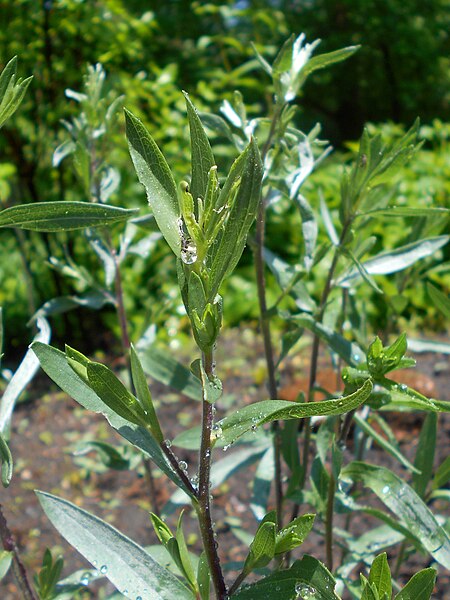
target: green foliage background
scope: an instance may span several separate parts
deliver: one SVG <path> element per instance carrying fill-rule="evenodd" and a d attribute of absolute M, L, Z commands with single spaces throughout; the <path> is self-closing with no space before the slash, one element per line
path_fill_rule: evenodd
<path fill-rule="evenodd" d="M 450 161 L 448 152 L 449 88 L 449 57 L 450 4 L 449 0 L 412 1 L 392 0 L 357 2 L 351 0 L 271 1 L 190 2 L 183 0 L 160 3 L 137 0 L 42 0 L 8 0 L 0 2 L 0 68 L 16 53 L 20 58 L 20 74 L 35 76 L 21 109 L 4 127 L 0 141 L 0 202 L 5 206 L 26 202 L 87 199 L 68 164 L 63 161 L 58 169 L 52 166 L 52 152 L 66 137 L 61 121 L 76 114 L 77 104 L 65 96 L 65 89 L 81 90 L 87 64 L 103 63 L 112 97 L 124 93 L 126 106 L 140 116 L 164 149 L 167 159 L 180 181 L 188 173 L 188 138 L 182 89 L 189 91 L 199 107 L 218 113 L 221 102 L 239 88 L 254 115 L 270 109 L 271 89 L 255 61 L 251 41 L 269 61 L 288 34 L 304 31 L 308 41 L 323 37 L 321 51 L 329 51 L 351 44 L 361 44 L 361 50 L 347 62 L 315 75 L 300 101 L 299 126 L 306 131 L 318 121 L 324 125 L 323 135 L 349 159 L 353 146 L 344 141 L 358 137 L 365 121 L 398 123 L 382 128 L 389 138 L 419 115 L 427 126 L 423 131 L 428 142 L 400 178 L 401 194 L 410 201 L 443 206 L 448 203 Z M 153 283 L 156 269 L 172 269 L 163 244 L 157 246 L 150 262 L 137 259 L 125 273 L 128 308 L 134 313 L 133 326 L 140 332 L 149 320 L 164 321 L 177 301 L 169 284 L 163 289 Z M 22 241 L 36 285 L 36 305 L 51 297 L 71 292 L 66 282 L 47 266 L 48 256 L 63 257 L 63 243 L 93 270 L 98 267 L 73 240 L 27 233 Z M 4 307 L 11 344 L 18 344 L 28 317 L 26 283 L 17 276 L 22 267 L 13 232 L 1 232 L 0 253 L 9 259 L 0 261 L 0 302 Z M 142 191 L 134 176 L 120 123 L 109 160 L 121 173 L 120 193 L 113 200 L 123 206 L 145 206 Z M 268 220 L 271 245 L 282 257 L 296 257 L 300 232 L 293 209 L 286 213 L 275 209 Z M 342 156 L 334 156 L 308 183 L 308 191 L 313 199 L 320 188 L 327 198 L 337 198 L 336 190 Z M 224 316 L 232 323 L 243 317 L 256 317 L 256 307 L 242 302 L 244 284 L 227 283 L 235 293 Z M 419 313 L 419 326 L 443 327 L 428 310 L 424 293 L 418 292 L 411 299 Z M 237 277 L 248 286 L 254 286 L 249 258 L 244 255 Z M 86 310 L 82 316 L 86 334 L 98 317 Z M 56 327 L 63 337 L 73 324 L 69 314 Z M 389 247 L 390 229 L 379 231 L 380 245 Z M 215 154 L 226 164 L 230 161 L 224 148 L 221 154 L 220 140 Z M 374 320 L 384 311 L 376 307 L 372 311 Z M 155 296 L 162 307 L 155 312 Z"/>

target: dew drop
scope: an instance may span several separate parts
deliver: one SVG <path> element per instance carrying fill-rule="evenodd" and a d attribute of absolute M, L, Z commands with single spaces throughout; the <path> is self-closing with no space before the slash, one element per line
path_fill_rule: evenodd
<path fill-rule="evenodd" d="M 182 247 L 180 255 L 182 262 L 186 264 L 194 264 L 197 260 L 197 249 L 195 245 L 191 243 L 188 243 Z"/>
<path fill-rule="evenodd" d="M 185 461 L 180 461 L 179 464 L 180 469 L 184 472 L 187 472 L 188 465 L 187 464 Z"/>
<path fill-rule="evenodd" d="M 295 587 L 295 591 L 298 595 L 296 600 L 306 600 L 311 598 L 315 595 L 316 591 L 316 589 L 309 585 L 304 583 L 298 583 Z"/>
<path fill-rule="evenodd" d="M 164 441 L 164 443 L 166 447 L 166 448 L 170 448 L 172 444 L 172 442 L 168 439 Z"/>
<path fill-rule="evenodd" d="M 142 600 L 142 597 L 141 596 L 137 596 L 135 600 Z"/>
<path fill-rule="evenodd" d="M 252 425 L 251 427 L 251 431 L 254 433 L 256 433 L 258 428 L 257 425 Z"/>
<path fill-rule="evenodd" d="M 385 485 L 382 489 L 382 493 L 385 494 L 386 494 L 390 491 L 390 487 L 389 485 Z"/>
<path fill-rule="evenodd" d="M 84 586 L 87 586 L 89 583 L 91 576 L 89 572 L 84 572 L 86 573 L 83 573 L 80 579 L 80 584 Z"/>
<path fill-rule="evenodd" d="M 100 569 L 100 573 L 104 575 L 105 574 L 107 573 L 108 569 L 109 568 L 105 565 L 102 565 Z"/>
<path fill-rule="evenodd" d="M 400 390 L 404 392 L 407 391 L 408 387 L 406 384 L 400 384 L 399 387 Z"/>

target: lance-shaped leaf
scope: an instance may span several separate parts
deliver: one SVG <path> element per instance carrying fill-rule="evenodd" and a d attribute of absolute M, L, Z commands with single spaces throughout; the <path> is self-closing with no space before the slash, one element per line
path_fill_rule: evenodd
<path fill-rule="evenodd" d="M 427 283 L 427 291 L 434 305 L 443 313 L 446 318 L 450 319 L 450 299 L 448 295 L 444 293 L 440 290 L 430 283 Z"/>
<path fill-rule="evenodd" d="M 188 369 L 178 362 L 166 351 L 158 349 L 154 346 L 151 346 L 139 352 L 139 357 L 144 371 L 154 379 L 182 393 L 193 400 L 202 400 L 202 387 L 200 382 Z"/>
<path fill-rule="evenodd" d="M 191 166 L 192 176 L 190 189 L 195 204 L 200 196 L 204 200 L 207 187 L 210 168 L 215 165 L 215 159 L 209 141 L 197 112 L 187 93 L 183 92 L 185 97 L 188 117 L 190 130 L 191 148 Z"/>
<path fill-rule="evenodd" d="M 239 189 L 229 209 L 228 215 L 217 243 L 212 245 L 210 250 L 211 254 L 210 288 L 209 293 L 210 298 L 215 298 L 223 279 L 234 270 L 242 254 L 246 241 L 248 232 L 255 218 L 261 194 L 261 186 L 263 171 L 263 166 L 259 150 L 256 142 L 253 138 L 245 151 L 245 162 L 243 167 Z M 226 188 L 227 182 L 223 187 Z"/>
<path fill-rule="evenodd" d="M 314 522 L 315 516 L 314 514 L 305 514 L 294 519 L 277 533 L 276 538 L 275 554 L 282 554 L 300 546 L 309 534 L 312 528 Z"/>
<path fill-rule="evenodd" d="M 347 396 L 335 399 L 318 402 L 302 403 L 295 403 L 279 400 L 267 400 L 248 405 L 218 422 L 218 426 L 221 430 L 220 441 L 226 444 L 230 444 L 247 432 L 267 423 L 277 420 L 283 420 L 305 418 L 316 416 L 326 416 L 342 414 L 355 409 L 368 399 L 371 393 L 373 385 L 369 378 L 356 392 Z"/>
<path fill-rule="evenodd" d="M 280 570 L 262 579 L 256 583 L 242 588 L 231 596 L 231 600 L 273 600 L 277 599 L 290 600 L 296 600 L 300 597 L 310 597 L 316 600 L 340 600 L 334 591 L 335 581 L 332 575 L 321 562 L 309 555 L 305 555 L 301 560 L 296 560 L 289 569 Z"/>
<path fill-rule="evenodd" d="M 355 343 L 348 340 L 338 333 L 316 320 L 311 315 L 303 314 L 291 316 L 290 319 L 301 327 L 307 328 L 323 340 L 348 364 L 356 366 L 360 363 L 364 354 L 360 347 Z"/>
<path fill-rule="evenodd" d="M 16 80 L 17 62 L 17 57 L 13 57 L 7 64 L 0 75 L 0 128 L 4 123 L 17 109 L 22 101 L 26 91 L 33 77 L 29 77 L 25 80 L 19 79 Z"/>
<path fill-rule="evenodd" d="M 384 275 L 389 274 L 403 270 L 415 264 L 417 261 L 432 255 L 438 250 L 448 243 L 450 237 L 446 235 L 443 235 L 421 240 L 400 247 L 393 250 L 382 252 L 376 256 L 362 263 L 362 265 L 369 275 Z M 356 268 L 352 268 L 336 282 L 343 287 L 351 287 L 361 275 Z"/>
<path fill-rule="evenodd" d="M 274 558 L 276 541 L 276 523 L 270 521 L 266 521 L 261 523 L 257 530 L 254 538 L 250 546 L 248 555 L 245 561 L 243 571 L 247 574 L 256 568 L 261 568 L 267 565 Z"/>
<path fill-rule="evenodd" d="M 391 217 L 416 217 L 414 218 L 439 216 L 445 218 L 450 215 L 450 209 L 442 207 L 418 207 L 396 206 L 395 206 L 370 210 L 366 212 L 357 213 L 355 217 L 364 216 L 373 216 L 390 218 Z"/>
<path fill-rule="evenodd" d="M 384 598 L 385 593 L 390 600 L 392 596 L 392 585 L 391 574 L 386 553 L 382 553 L 375 558 L 371 566 L 369 577 L 369 583 L 375 586 L 380 598 Z"/>
<path fill-rule="evenodd" d="M 132 375 L 134 385 L 136 390 L 137 396 L 146 414 L 150 428 L 156 440 L 160 443 L 163 441 L 164 437 L 158 420 L 149 388 L 141 363 L 133 345 L 131 345 L 130 352 Z"/>
<path fill-rule="evenodd" d="M 138 209 L 125 209 L 106 205 L 102 205 L 85 202 L 62 201 L 64 202 L 42 202 L 18 205 L 0 211 L 0 227 L 11 227 L 34 231 L 47 232 L 77 230 L 92 227 L 104 227 L 125 221 L 137 215 Z"/>
<path fill-rule="evenodd" d="M 9 382 L 0 401 L 0 432 L 5 433 L 8 429 L 15 404 L 21 394 L 25 388 L 31 381 L 39 367 L 39 363 L 32 351 L 28 350 L 18 368 Z M 44 318 L 39 318 L 36 323 L 39 331 L 33 340 L 46 343 L 50 340 L 51 332 L 49 324 Z"/>
<path fill-rule="evenodd" d="M 394 600 L 430 600 L 435 585 L 436 577 L 436 571 L 432 568 L 428 568 L 420 571 L 413 576 L 399 593 L 395 596 Z"/>
<path fill-rule="evenodd" d="M 374 492 L 380 499 L 399 519 L 412 535 L 434 558 L 437 562 L 450 569 L 450 539 L 445 529 L 439 525 L 431 511 L 416 492 L 398 476 L 386 468 L 355 461 L 343 469 L 342 477 L 356 481 L 360 481 Z"/>
<path fill-rule="evenodd" d="M 147 415 L 137 399 L 131 393 L 106 365 L 100 363 L 90 362 L 87 365 L 87 374 L 90 386 L 103 402 L 121 417 L 137 425 L 144 427 L 148 425 Z"/>
<path fill-rule="evenodd" d="M 428 413 L 423 423 L 419 438 L 414 464 L 418 471 L 413 477 L 413 487 L 420 497 L 424 498 L 427 486 L 432 477 L 437 437 L 437 414 L 433 412 Z"/>
<path fill-rule="evenodd" d="M 169 571 L 156 562 L 144 549 L 117 530 L 97 517 L 61 498 L 42 492 L 37 492 L 40 503 L 48 518 L 63 537 L 92 564 L 98 568 L 120 592 L 130 597 L 150 597 L 154 600 L 193 600 L 194 594 Z"/>
<path fill-rule="evenodd" d="M 1 432 L 0 433 L 0 466 L 2 483 L 5 488 L 9 486 L 12 477 L 13 471 L 13 462 L 11 453 L 7 443 Z"/>
<path fill-rule="evenodd" d="M 181 241 L 177 222 L 180 215 L 179 203 L 175 181 L 168 165 L 161 151 L 140 120 L 125 108 L 126 128 L 126 133 L 128 140 L 131 157 L 140 182 L 145 187 L 148 200 L 159 228 L 175 255 L 179 257 L 181 250 Z"/>
<path fill-rule="evenodd" d="M 179 487 L 189 494 L 189 491 L 168 463 L 160 447 L 147 429 L 136 425 L 121 417 L 99 398 L 97 394 L 92 390 L 81 375 L 73 369 L 64 353 L 50 346 L 34 341 L 32 348 L 38 358 L 42 368 L 53 381 L 65 392 L 85 408 L 104 415 L 115 430 L 132 444 L 150 456 L 157 466 Z M 80 362 L 80 373 L 84 367 Z"/>

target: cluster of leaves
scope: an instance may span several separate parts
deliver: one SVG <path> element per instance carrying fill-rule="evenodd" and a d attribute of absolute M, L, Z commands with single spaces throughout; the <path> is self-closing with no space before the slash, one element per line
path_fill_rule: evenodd
<path fill-rule="evenodd" d="M 0 165 L 0 201 L 6 205 L 33 201 L 86 200 L 85 187 L 75 171 L 62 163 L 57 171 L 52 164 L 53 149 L 68 138 L 59 123 L 78 113 L 77 97 L 69 93 L 69 104 L 64 97 L 65 90 L 81 90 L 86 64 L 101 64 L 114 74 L 108 84 L 115 97 L 127 92 L 127 103 L 146 125 L 151 124 L 157 141 L 163 145 L 176 179 L 186 177 L 188 158 L 178 149 L 187 143 L 187 130 L 179 127 L 184 109 L 179 87 L 191 90 L 201 108 L 217 109 L 224 96 L 231 102 L 234 87 L 244 90 L 251 115 L 262 111 L 269 100 L 272 83 L 253 75 L 258 66 L 249 42 L 253 41 L 264 56 L 275 56 L 279 43 L 299 26 L 312 39 L 324 37 L 323 48 L 333 49 L 349 41 L 364 44 L 349 69 L 344 66 L 316 76 L 302 102 L 304 124 L 325 119 L 335 139 L 357 138 L 364 119 L 394 118 L 408 120 L 426 108 L 430 115 L 436 114 L 445 98 L 448 77 L 442 48 L 447 16 L 440 0 L 435 0 L 424 9 L 419 2 L 405 3 L 393 0 L 381 8 L 372 2 L 363 17 L 350 1 L 335 9 L 318 0 L 301 8 L 279 0 L 268 7 L 254 0 L 238 5 L 230 0 L 172 4 L 149 8 L 144 1 L 103 0 L 88 4 L 77 0 L 51 1 L 35 6 L 24 0 L 3 5 L 0 36 L 3 61 L 20 51 L 25 72 L 38 74 L 19 115 L 9 121 L 0 144 L 4 165 Z M 64 262 L 65 235 L 51 236 L 25 232 L 2 236 L 2 249 L 12 260 L 0 266 L 2 284 L 0 302 L 8 307 L 7 326 L 12 335 L 26 336 L 24 323 L 39 306 L 54 296 L 75 295 L 80 279 L 67 280 L 58 270 L 48 266 L 51 258 Z M 134 288 L 127 301 L 134 312 L 151 311 L 153 293 L 158 293 L 155 282 L 155 260 L 139 264 L 139 278 L 125 266 L 123 275 L 129 289 Z M 117 127 L 112 129 L 108 165 L 121 174 L 120 204 L 132 207 L 136 194 L 123 136 Z M 295 234 L 286 231 L 286 219 L 271 217 L 271 233 L 283 243 Z M 71 250 L 77 264 L 88 264 L 91 274 L 96 268 L 85 246 L 77 245 Z M 229 145 L 218 144 L 215 156 L 232 161 Z M 29 269 L 25 285 L 14 278 L 25 259 Z M 88 313 L 81 326 L 80 340 L 93 326 Z M 69 333 L 68 319 L 60 319 L 57 330 Z M 171 265 L 163 246 L 158 246 L 158 258 Z M 396 31 L 386 45 L 386 23 Z M 245 305 L 238 296 L 234 304 L 241 314 Z M 143 281 L 151 282 L 149 293 L 141 293 Z M 163 322 L 167 315 L 164 311 L 151 319 Z M 366 73 L 380 75 L 378 85 Z M 112 197 L 112 203 L 119 201 L 118 187 Z M 340 91 L 353 89 L 358 81 L 358 93 Z M 383 113 L 366 113 L 382 106 Z M 239 285 L 230 281 L 230 289 L 239 290 Z M 167 295 L 175 289 L 166 282 Z"/>
<path fill-rule="evenodd" d="M 199 558 L 189 552 L 180 517 L 175 532 L 155 513 L 150 518 L 163 549 L 144 549 L 102 520 L 63 499 L 44 492 L 37 492 L 44 512 L 59 531 L 95 568 L 58 583 L 62 564 L 47 552 L 35 585 L 41 599 L 60 598 L 98 578 L 107 577 L 121 594 L 138 598 L 209 598 L 211 583 L 217 599 L 300 598 L 339 599 L 345 588 L 353 599 L 389 600 L 397 584 L 397 568 L 392 578 L 383 549 L 400 543 L 400 557 L 418 550 L 450 569 L 450 538 L 440 516 L 428 506 L 437 497 L 448 501 L 448 459 L 434 471 L 438 413 L 450 411 L 450 403 L 430 398 L 387 377 L 392 371 L 411 366 L 403 333 L 388 347 L 378 338 L 369 343 L 362 310 L 357 305 L 359 285 L 364 283 L 377 294 L 385 293 L 376 276 L 399 272 L 441 251 L 450 238 L 442 233 L 450 211 L 441 207 L 391 205 L 390 178 L 416 152 L 418 123 L 392 144 L 385 147 L 380 136 L 363 133 L 355 162 L 341 177 L 338 208 L 334 216 L 323 199 L 318 210 L 300 191 L 308 175 L 328 151 L 318 139 L 319 127 L 307 135 L 295 127 L 293 104 L 309 74 L 353 55 L 355 47 L 313 56 L 318 43 L 306 44 L 304 35 L 287 39 L 271 66 L 261 54 L 256 55 L 275 91 L 273 115 L 249 120 L 241 94 L 223 105 L 222 115 L 200 115 L 185 94 L 191 144 L 191 179 L 177 187 L 174 175 L 159 147 L 140 120 L 126 110 L 126 127 L 131 157 L 139 179 L 146 190 L 154 220 L 176 258 L 180 292 L 201 358 L 193 361 L 189 370 L 153 348 L 139 353 L 129 343 L 119 267 L 127 252 L 127 244 L 116 250 L 108 228 L 135 218 L 135 211 L 106 204 L 117 180 L 101 151 L 117 103 L 100 102 L 104 74 L 100 67 L 90 69 L 84 95 L 74 93 L 84 115 L 67 126 L 72 138 L 56 151 L 57 161 L 70 154 L 90 202 L 63 201 L 25 204 L 0 211 L 0 227 L 42 232 L 86 230 L 86 239 L 104 264 L 107 286 L 116 283 L 111 301 L 116 307 L 129 368 L 129 390 L 112 370 L 68 346 L 64 353 L 49 345 L 48 306 L 36 314 L 43 339 L 37 339 L 8 386 L 0 406 L 2 477 L 6 486 L 12 477 L 12 458 L 8 446 L 9 425 L 16 398 L 32 374 L 28 364 L 34 354 L 49 377 L 85 408 L 104 415 L 111 426 L 157 467 L 179 488 L 163 511 L 168 515 L 179 506 L 190 504 L 197 515 L 204 550 Z M 217 421 L 213 415 L 223 387 L 215 372 L 214 350 L 222 323 L 221 285 L 237 265 L 256 215 L 258 219 L 255 246 L 256 262 L 263 259 L 281 289 L 275 305 L 266 308 L 264 281 L 257 273 L 268 370 L 273 374 L 307 329 L 313 334 L 309 396 L 292 403 L 272 397 L 241 407 Z M 230 474 L 258 459 L 251 510 L 259 522 L 236 580 L 227 588 L 218 555 L 210 499 L 211 487 L 222 483 Z M 203 404 L 202 430 L 188 430 L 171 442 L 165 438 L 144 373 L 179 386 Z M 265 208 L 289 201 L 299 209 L 302 236 L 298 264 L 290 265 L 263 244 Z M 420 410 L 427 413 L 413 465 L 403 454 L 382 412 Z M 343 396 L 326 389 L 327 399 L 313 403 L 319 342 L 323 341 L 342 374 Z M 407 242 L 371 255 L 376 241 L 371 224 L 379 218 L 413 221 Z M 221 133 L 238 153 L 225 178 L 220 177 L 204 124 Z M 351 516 L 359 512 L 377 517 L 384 525 L 358 537 L 333 525 L 336 511 Z M 391 470 L 363 461 L 369 441 L 378 444 L 413 475 L 410 485 Z M 436 575 L 434 569 L 423 569 L 413 577 L 394 598 L 431 597 Z M 325 539 L 327 566 L 308 554 L 291 563 L 289 554 L 300 546 L 313 528 Z M 291 328 L 284 337 L 277 362 L 269 345 L 271 316 L 281 316 Z M 192 479 L 170 446 L 199 449 L 199 471 Z M 449 313 L 449 300 L 439 288 L 429 288 L 436 309 Z M 361 486 L 371 489 L 388 510 L 361 503 Z M 211 464 L 213 448 L 226 448 L 240 443 L 240 451 Z M 349 459 L 345 446 L 351 424 L 355 424 L 355 460 Z M 333 570 L 333 543 L 343 548 L 343 562 Z M 310 294 L 307 283 L 317 271 L 320 294 Z M 269 493 L 273 478 L 276 486 L 276 510 L 269 510 Z M 286 525 L 282 519 L 287 502 L 291 502 L 295 513 Z M 254 584 L 242 585 L 251 573 L 263 575 Z M 362 564 L 370 570 L 357 581 L 353 576 Z M 306 501 L 316 513 L 297 514 Z M 310 442 L 317 448 L 309 470 Z M 18 561 L 13 549 L 1 560 Z M 321 241 L 317 233 L 322 223 L 327 237 Z M 311 428 L 312 418 L 321 422 L 316 434 Z M 282 471 L 289 473 L 289 486 L 283 486 Z M 352 324 L 351 336 L 344 331 L 345 319 Z M 70 300 L 57 298 L 56 311 Z M 21 98 L 18 93 L 12 106 L 16 109 Z M 4 89 L 15 91 L 15 80 Z M 303 439 L 304 451 L 300 457 L 299 444 Z"/>

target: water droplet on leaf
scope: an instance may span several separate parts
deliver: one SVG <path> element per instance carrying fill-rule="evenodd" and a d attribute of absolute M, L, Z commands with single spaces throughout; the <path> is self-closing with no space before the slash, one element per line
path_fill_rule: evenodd
<path fill-rule="evenodd" d="M 105 574 L 107 573 L 108 569 L 109 568 L 105 565 L 102 565 L 100 569 L 100 573 L 104 575 Z"/>
<path fill-rule="evenodd" d="M 297 600 L 306 600 L 312 598 L 316 592 L 316 589 L 309 585 L 305 583 L 298 583 L 295 587 L 295 591 L 298 595 Z"/>

